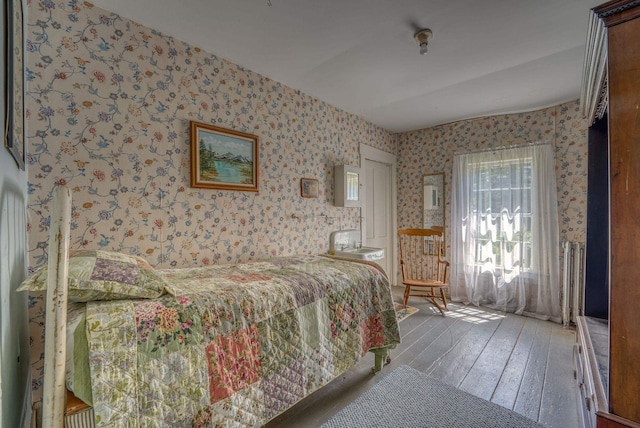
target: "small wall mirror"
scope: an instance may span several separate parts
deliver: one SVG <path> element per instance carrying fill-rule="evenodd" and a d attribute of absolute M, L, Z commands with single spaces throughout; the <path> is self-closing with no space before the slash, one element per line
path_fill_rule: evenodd
<path fill-rule="evenodd" d="M 422 177 L 423 191 L 423 228 L 441 228 L 443 232 L 442 251 L 446 248 L 444 239 L 445 221 L 445 191 L 444 172 L 427 174 Z M 425 247 L 426 254 L 436 254 L 436 249 Z"/>
<path fill-rule="evenodd" d="M 359 173 L 351 171 L 346 171 L 347 180 L 346 178 L 347 184 L 347 188 L 346 197 L 347 201 L 359 201 Z"/>

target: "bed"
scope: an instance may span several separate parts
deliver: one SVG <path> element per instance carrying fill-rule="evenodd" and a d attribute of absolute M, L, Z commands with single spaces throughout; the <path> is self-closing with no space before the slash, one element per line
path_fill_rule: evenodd
<path fill-rule="evenodd" d="M 68 240 L 69 233 L 70 193 L 68 189 L 56 188 L 48 266 L 30 279 L 25 289 L 47 289 L 47 309 L 43 403 L 43 426 L 60 426 L 63 417 L 66 385 L 72 388 L 76 396 L 91 404 L 96 426 L 260 426 L 349 369 L 370 351 L 374 353 L 374 372 L 381 370 L 389 352 L 401 340 L 387 277 L 375 264 L 320 256 L 305 255 L 241 264 L 170 270 L 155 270 L 140 257 L 101 251 L 81 252 L 69 257 Z"/>

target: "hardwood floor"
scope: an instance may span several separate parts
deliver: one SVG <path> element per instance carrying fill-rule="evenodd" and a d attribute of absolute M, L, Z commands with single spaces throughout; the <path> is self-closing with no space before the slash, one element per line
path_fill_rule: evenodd
<path fill-rule="evenodd" d="M 392 353 L 392 362 L 377 375 L 372 375 L 373 355 L 371 354 L 349 371 L 270 422 L 266 427 L 313 427 L 321 424 L 398 366 L 405 364 L 479 397 L 486 399 L 524 415 L 548 427 L 569 428 L 580 426 L 577 388 L 573 375 L 573 344 L 575 340 L 575 331 L 557 324 L 500 312 L 485 308 L 451 304 L 449 313 L 443 318 L 426 300 L 413 297 L 408 304 L 421 310 L 400 323 L 402 342 Z M 394 287 L 395 300 L 400 302 L 401 287 Z"/>

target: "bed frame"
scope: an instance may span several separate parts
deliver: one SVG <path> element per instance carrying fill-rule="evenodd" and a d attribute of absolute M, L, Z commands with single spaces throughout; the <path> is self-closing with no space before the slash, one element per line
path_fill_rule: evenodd
<path fill-rule="evenodd" d="M 53 192 L 53 207 L 49 239 L 48 272 L 46 300 L 44 370 L 42 413 L 42 427 L 50 428 L 63 428 L 66 422 L 66 427 L 93 427 L 92 409 L 88 406 L 73 400 L 74 396 L 67 392 L 65 382 L 66 343 L 67 308 L 68 300 L 68 266 L 71 214 L 71 190 L 64 186 L 56 186 Z M 373 374 L 378 372 L 391 361 L 389 356 L 390 348 L 380 348 L 369 351 L 375 355 Z M 68 416 L 77 411 L 81 412 L 77 421 Z"/>
<path fill-rule="evenodd" d="M 68 262 L 71 214 L 71 191 L 67 187 L 59 186 L 54 189 L 49 242 L 47 290 L 46 295 L 45 338 L 42 422 L 42 427 L 62 428 L 64 424 L 65 402 L 65 369 L 66 347 L 66 332 L 68 292 Z"/>

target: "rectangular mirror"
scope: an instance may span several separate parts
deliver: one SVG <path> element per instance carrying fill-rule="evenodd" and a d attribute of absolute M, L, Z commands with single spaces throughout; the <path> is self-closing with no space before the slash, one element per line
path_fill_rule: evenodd
<path fill-rule="evenodd" d="M 439 228 L 443 231 L 442 250 L 444 254 L 445 242 L 444 232 L 445 228 L 445 189 L 444 172 L 423 175 L 422 179 L 423 191 L 423 227 L 435 229 Z M 425 247 L 426 254 L 436 254 L 436 249 Z"/>
<path fill-rule="evenodd" d="M 359 201 L 359 174 L 356 172 L 348 171 L 346 172 L 347 178 L 347 201 Z"/>

